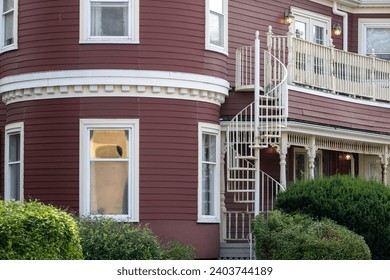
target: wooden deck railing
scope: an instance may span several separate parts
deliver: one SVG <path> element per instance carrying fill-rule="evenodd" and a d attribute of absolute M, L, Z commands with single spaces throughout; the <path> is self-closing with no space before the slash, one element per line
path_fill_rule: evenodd
<path fill-rule="evenodd" d="M 288 72 L 288 83 L 312 88 L 335 94 L 343 94 L 353 97 L 367 99 L 375 101 L 390 101 L 390 61 L 377 58 L 375 55 L 367 56 L 362 55 L 337 49 L 333 46 L 326 46 L 320 45 L 295 37 L 294 33 L 290 32 L 286 35 L 275 35 L 270 27 L 267 34 L 267 47 L 269 52 L 286 65 Z M 237 50 L 236 89 L 253 87 L 252 78 L 253 74 L 252 69 L 251 50 L 242 48 Z"/>

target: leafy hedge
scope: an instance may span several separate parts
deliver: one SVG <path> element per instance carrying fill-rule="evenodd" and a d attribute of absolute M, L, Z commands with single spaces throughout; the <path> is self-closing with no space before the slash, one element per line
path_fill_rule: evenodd
<path fill-rule="evenodd" d="M 297 182 L 288 188 L 287 191 L 278 195 L 276 204 L 276 208 L 284 212 L 291 213 L 304 213 L 319 218 L 329 218 L 357 233 L 363 236 L 371 251 L 373 259 L 390 259 L 390 188 L 378 182 L 347 176 L 336 175 L 336 176 L 319 178 L 314 180 L 304 181 Z"/>
<path fill-rule="evenodd" d="M 77 224 L 71 216 L 65 212 L 59 209 L 49 205 L 45 205 L 36 201 L 23 202 L 11 201 L 0 201 L 0 259 L 7 260 L 34 260 L 79 259 L 83 258 Z"/>
<path fill-rule="evenodd" d="M 83 250 L 85 259 L 90 260 L 157 260 L 164 259 L 169 260 L 190 259 L 194 259 L 194 248 L 190 245 L 172 241 L 162 246 L 158 239 L 147 226 L 143 226 L 130 223 L 121 223 L 107 217 L 101 217 L 97 218 L 87 216 L 78 219 Z"/>
<path fill-rule="evenodd" d="M 289 260 L 350 260 L 371 259 L 370 251 L 363 238 L 344 227 L 338 225 L 332 221 L 327 219 L 320 221 L 315 220 L 306 215 L 296 214 L 293 215 L 285 214 L 279 211 L 270 212 L 268 219 L 260 215 L 255 218 L 253 225 L 256 243 L 256 255 L 257 259 Z"/>

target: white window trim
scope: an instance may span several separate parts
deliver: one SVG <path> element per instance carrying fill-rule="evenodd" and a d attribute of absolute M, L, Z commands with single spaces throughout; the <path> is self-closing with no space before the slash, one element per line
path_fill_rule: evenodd
<path fill-rule="evenodd" d="M 366 55 L 366 43 L 367 37 L 366 32 L 367 34 L 367 28 L 381 28 L 385 27 L 386 28 L 390 28 L 390 19 L 388 18 L 377 18 L 373 19 L 365 18 L 362 18 L 358 19 L 358 38 L 359 42 L 358 47 L 358 53 L 362 55 Z"/>
<path fill-rule="evenodd" d="M 17 49 L 18 47 L 18 0 L 14 0 L 14 12 L 13 33 L 13 44 L 8 45 L 4 47 L 4 26 L 2 14 L 3 14 L 3 1 L 0 2 L 0 13 L 1 17 L 0 32 L 0 41 L 1 39 L 0 46 L 0 53 L 1 53 Z"/>
<path fill-rule="evenodd" d="M 206 20 L 205 27 L 205 46 L 206 50 L 208 50 L 222 53 L 223 54 L 228 55 L 228 0 L 223 0 L 223 4 L 224 26 L 224 45 L 223 47 L 213 44 L 210 42 L 209 29 L 209 1 L 211 0 L 206 0 L 205 11 L 205 16 Z"/>
<path fill-rule="evenodd" d="M 129 9 L 132 11 L 129 14 L 129 29 L 131 36 L 129 37 L 117 37 L 113 36 L 103 37 L 94 37 L 90 36 L 91 23 L 90 22 L 90 10 L 89 6 L 90 0 L 80 0 L 80 39 L 79 44 L 100 44 L 98 43 L 106 44 L 139 44 L 139 15 L 140 11 L 139 4 L 139 0 L 129 0 Z M 117 2 L 117 0 L 101 0 L 107 2 Z"/>
<path fill-rule="evenodd" d="M 79 202 L 79 208 L 80 215 L 90 215 L 90 194 L 89 161 L 89 142 L 88 131 L 91 129 L 130 129 L 132 133 L 129 136 L 129 150 L 130 158 L 134 159 L 129 161 L 129 189 L 128 193 L 129 197 L 129 215 L 92 215 L 95 216 L 101 216 L 110 217 L 118 221 L 127 222 L 139 222 L 139 119 L 80 119 L 80 145 L 79 149 L 80 163 L 80 175 L 79 191 L 80 195 Z"/>
<path fill-rule="evenodd" d="M 325 40 L 325 46 L 329 46 L 330 44 L 331 23 L 332 20 L 331 17 L 325 16 L 324 15 L 313 12 L 306 10 L 294 7 L 291 7 L 291 11 L 295 17 L 293 23 L 293 30 L 295 30 L 295 20 L 299 19 L 300 17 L 306 19 L 308 19 L 310 23 L 312 20 L 313 20 L 321 22 L 325 24 L 326 26 L 326 32 L 324 42 Z"/>
<path fill-rule="evenodd" d="M 5 148 L 4 157 L 5 155 L 4 162 L 4 181 L 5 191 L 4 196 L 5 200 L 11 200 L 11 194 L 9 172 L 9 135 L 19 133 L 20 135 L 20 191 L 19 189 L 21 201 L 24 197 L 24 122 L 17 122 L 19 123 L 14 123 L 6 125 L 5 130 Z"/>
<path fill-rule="evenodd" d="M 197 223 L 220 223 L 220 156 L 221 150 L 220 133 L 221 127 L 218 125 L 207 123 L 200 122 L 198 125 L 198 218 Z M 217 136 L 216 137 L 216 165 L 214 183 L 214 197 L 215 215 L 202 215 L 202 149 L 203 151 L 202 142 L 202 135 L 205 133 Z"/>

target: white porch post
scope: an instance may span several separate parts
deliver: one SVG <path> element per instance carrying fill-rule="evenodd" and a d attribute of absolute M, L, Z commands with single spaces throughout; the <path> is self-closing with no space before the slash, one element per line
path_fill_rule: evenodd
<path fill-rule="evenodd" d="M 315 136 L 311 136 L 309 140 L 309 146 L 305 149 L 307 149 L 308 158 L 309 174 L 309 179 L 314 179 L 315 160 L 317 151 L 318 150 L 315 143 Z"/>
<path fill-rule="evenodd" d="M 225 194 L 225 165 L 226 143 L 225 141 L 226 137 L 226 132 L 222 131 L 221 134 L 221 144 L 220 165 L 220 220 L 220 242 L 225 242 L 226 236 L 226 215 Z"/>
<path fill-rule="evenodd" d="M 260 83 L 260 46 L 259 31 L 256 31 L 255 46 L 255 66 L 254 97 L 254 137 L 254 141 L 255 147 L 253 147 L 255 150 L 255 173 L 256 171 L 255 180 L 255 208 L 255 216 L 260 213 L 260 165 L 259 132 L 259 105 Z"/>
<path fill-rule="evenodd" d="M 389 146 L 386 145 L 384 148 L 384 153 L 382 158 L 381 156 L 381 162 L 383 166 L 383 183 L 386 185 L 388 185 L 390 182 L 388 182 L 388 168 L 390 157 Z"/>
<path fill-rule="evenodd" d="M 282 132 L 281 138 L 280 141 L 280 146 L 278 150 L 280 158 L 280 182 L 283 187 L 286 188 L 287 183 L 286 172 L 286 160 L 288 148 L 288 136 L 287 132 Z"/>

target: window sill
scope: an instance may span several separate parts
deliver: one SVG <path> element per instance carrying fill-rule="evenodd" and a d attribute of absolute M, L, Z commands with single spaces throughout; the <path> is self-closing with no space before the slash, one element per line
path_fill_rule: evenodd
<path fill-rule="evenodd" d="M 88 39 L 86 40 L 80 40 L 79 43 L 82 44 L 140 44 L 139 40 L 118 39 Z"/>
<path fill-rule="evenodd" d="M 11 45 L 9 45 L 1 48 L 0 51 L 0 53 L 4 53 L 10 51 L 18 49 L 18 46 L 15 44 Z"/>
<path fill-rule="evenodd" d="M 197 220 L 197 223 L 204 224 L 220 224 L 220 219 L 216 218 L 209 217 L 211 218 L 202 218 Z"/>
<path fill-rule="evenodd" d="M 206 46 L 206 50 L 207 50 L 220 53 L 225 55 L 228 56 L 228 52 L 227 49 L 214 45 L 210 44 L 209 44 L 207 45 Z"/>

